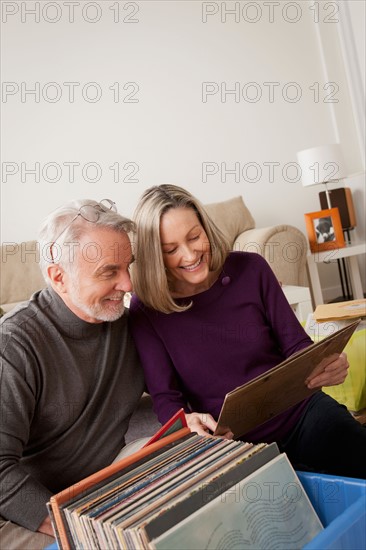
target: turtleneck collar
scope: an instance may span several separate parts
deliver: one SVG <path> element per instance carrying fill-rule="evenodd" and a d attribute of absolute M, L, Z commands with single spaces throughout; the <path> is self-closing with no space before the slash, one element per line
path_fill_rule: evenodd
<path fill-rule="evenodd" d="M 39 297 L 39 303 L 44 313 L 57 328 L 62 336 L 74 339 L 92 338 L 98 336 L 104 329 L 108 322 L 96 323 L 90 323 L 80 318 L 70 310 L 59 295 L 49 286 L 40 292 Z"/>

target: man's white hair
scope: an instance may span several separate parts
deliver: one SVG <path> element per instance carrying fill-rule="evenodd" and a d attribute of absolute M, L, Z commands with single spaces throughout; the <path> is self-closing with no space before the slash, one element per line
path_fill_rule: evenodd
<path fill-rule="evenodd" d="M 65 243 L 76 243 L 93 228 L 98 227 L 107 228 L 120 233 L 128 233 L 134 231 L 134 223 L 129 219 L 124 217 L 112 210 L 104 211 L 103 209 L 97 210 L 99 215 L 98 219 L 92 222 L 85 220 L 79 213 L 81 207 L 88 205 L 93 206 L 98 206 L 99 202 L 94 200 L 86 199 L 82 199 L 72 201 L 50 213 L 43 222 L 40 228 L 39 235 L 40 259 L 40 267 L 43 275 L 47 283 L 49 282 L 47 271 L 48 266 L 53 263 L 61 265 L 66 271 L 72 271 L 75 265 L 71 249 L 65 250 Z"/>

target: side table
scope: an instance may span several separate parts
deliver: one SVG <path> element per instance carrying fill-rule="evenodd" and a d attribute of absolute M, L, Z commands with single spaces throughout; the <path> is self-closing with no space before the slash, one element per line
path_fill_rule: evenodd
<path fill-rule="evenodd" d="M 363 299 L 363 291 L 357 257 L 358 256 L 366 253 L 366 242 L 359 242 L 342 248 L 313 253 L 309 253 L 307 257 L 307 265 L 308 271 L 314 303 L 314 308 L 318 305 L 324 303 L 318 270 L 318 266 L 321 262 L 326 264 L 345 257 L 349 271 L 353 295 L 353 299 Z"/>
<path fill-rule="evenodd" d="M 295 313 L 299 321 L 306 321 L 308 314 L 313 312 L 310 292 L 308 287 L 304 287 L 288 285 L 283 285 L 282 289 L 288 301 Z"/>

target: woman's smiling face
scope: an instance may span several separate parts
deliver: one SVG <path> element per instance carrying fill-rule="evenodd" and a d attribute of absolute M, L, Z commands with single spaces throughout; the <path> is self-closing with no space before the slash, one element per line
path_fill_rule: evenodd
<path fill-rule="evenodd" d="M 209 267 L 211 252 L 207 235 L 197 216 L 196 212 L 191 208 L 170 208 L 162 217 L 160 223 L 160 238 L 164 262 L 173 294 L 184 296 L 189 296 L 205 290 L 210 287 L 209 274 Z"/>

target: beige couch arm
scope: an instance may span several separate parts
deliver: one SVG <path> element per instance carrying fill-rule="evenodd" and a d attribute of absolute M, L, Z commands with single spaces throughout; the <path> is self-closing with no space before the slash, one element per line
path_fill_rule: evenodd
<path fill-rule="evenodd" d="M 305 279 L 306 269 L 307 240 L 301 231 L 294 227 L 289 225 L 277 225 L 272 227 L 251 229 L 243 232 L 236 237 L 233 247 L 233 250 L 259 253 L 265 258 L 271 267 L 279 281 L 288 285 L 303 286 L 307 283 Z"/>

